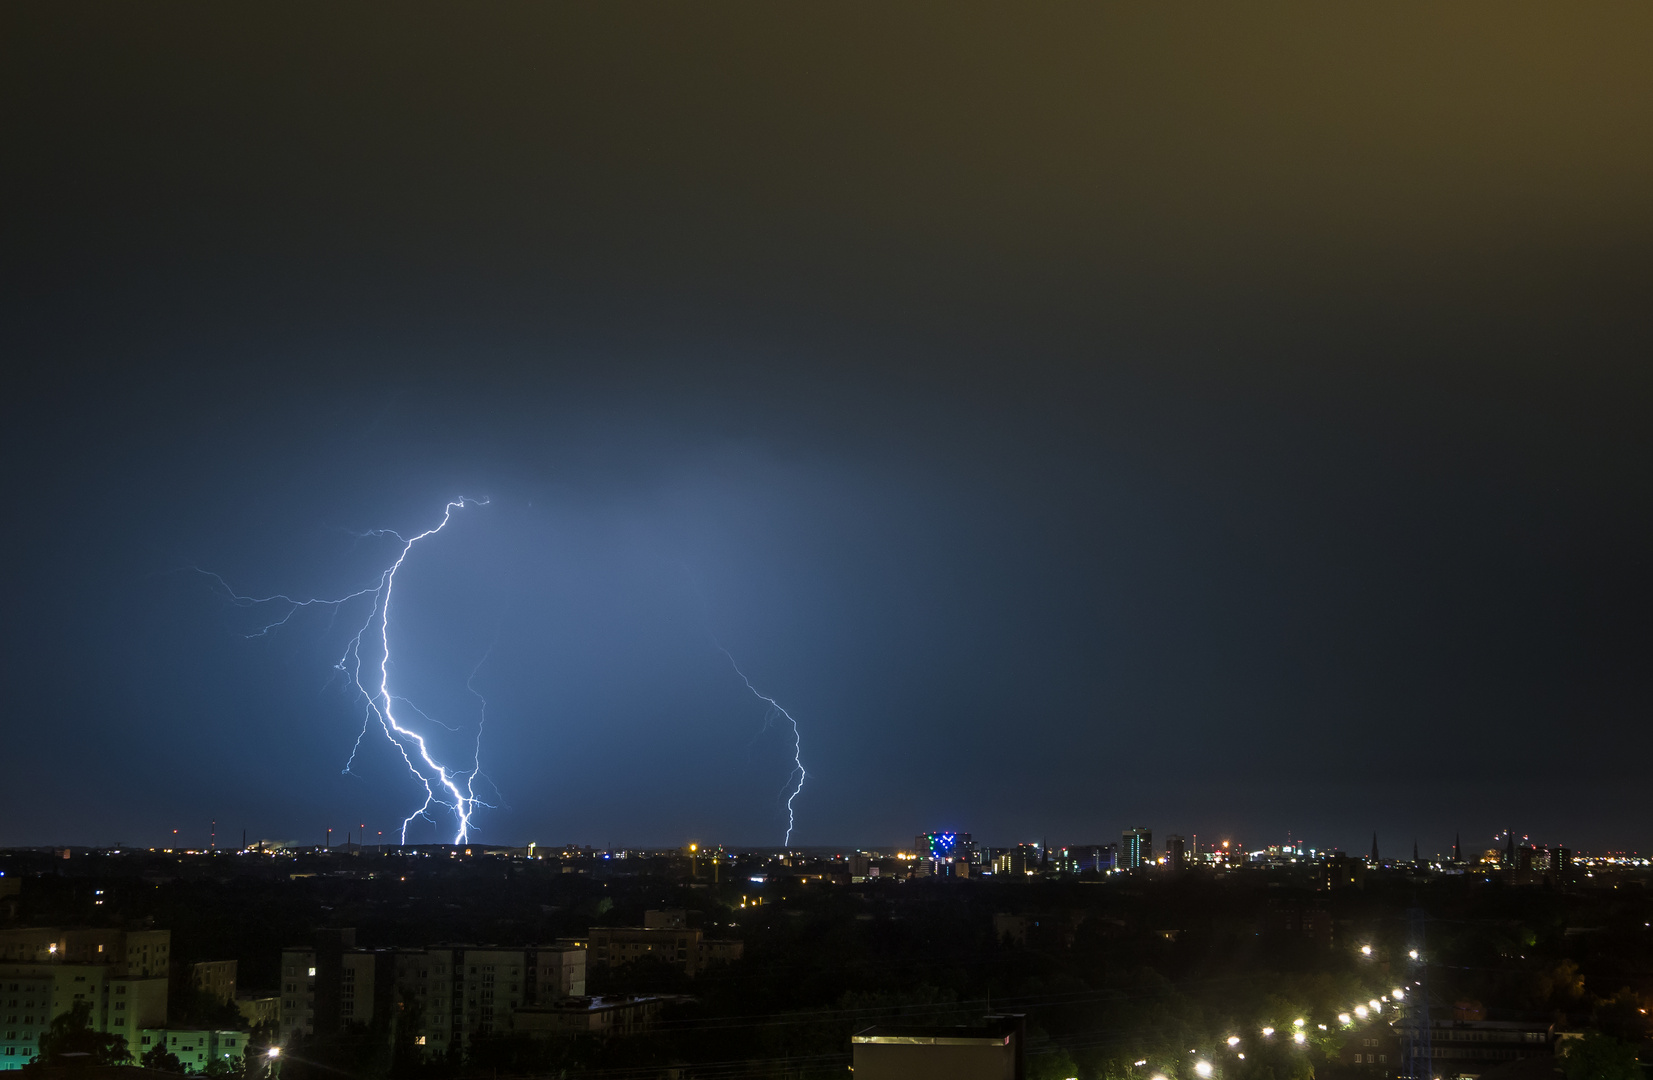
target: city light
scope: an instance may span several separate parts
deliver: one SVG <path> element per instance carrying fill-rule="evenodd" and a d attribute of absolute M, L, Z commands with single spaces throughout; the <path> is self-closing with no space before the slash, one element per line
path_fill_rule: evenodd
<path fill-rule="evenodd" d="M 1366 1006 L 1362 1005 L 1363 1006 L 1356 1006 L 1355 1013 L 1360 1019 L 1366 1019 L 1368 1015 L 1368 1010 Z"/>
<path fill-rule="evenodd" d="M 1360 950 L 1363 956 L 1371 957 L 1372 953 L 1372 949 L 1370 945 L 1363 945 Z M 1413 955 L 1415 959 L 1416 955 L 1414 951 Z"/>
<path fill-rule="evenodd" d="M 1349 1013 L 1340 1013 L 1337 1018 L 1340 1024 L 1349 1025 L 1353 1022 Z"/>
<path fill-rule="evenodd" d="M 1306 1033 L 1302 1031 L 1298 1031 L 1293 1034 L 1293 1041 L 1298 1044 L 1304 1044 L 1306 1041 Z"/>
<path fill-rule="evenodd" d="M 1237 1046 L 1241 1041 L 1238 1036 L 1229 1036 L 1226 1043 L 1231 1047 Z"/>
<path fill-rule="evenodd" d="M 1415 961 L 1419 959 L 1419 954 L 1418 950 L 1409 950 L 1409 958 Z"/>
<path fill-rule="evenodd" d="M 1213 1072 L 1213 1068 L 1210 1063 L 1203 1061 L 1197 1061 L 1194 1067 L 1196 1074 L 1202 1078 L 1207 1078 L 1211 1076 Z"/>
<path fill-rule="evenodd" d="M 1381 1012 L 1382 1005 L 1377 999 L 1373 999 L 1368 1002 L 1368 1007 L 1374 1012 Z"/>
<path fill-rule="evenodd" d="M 1294 1026 L 1298 1028 L 1303 1028 L 1306 1024 L 1306 1020 L 1302 1018 L 1294 1019 Z"/>
<path fill-rule="evenodd" d="M 272 1046 L 266 1052 L 267 1058 L 274 1059 L 279 1057 L 281 1048 Z"/>
<path fill-rule="evenodd" d="M 1262 1028 L 1262 1035 L 1265 1037 L 1272 1037 L 1276 1030 L 1271 1026 Z"/>
<path fill-rule="evenodd" d="M 1400 988 L 1396 988 L 1391 991 L 1391 997 L 1398 1002 L 1404 999 L 1404 991 Z"/>

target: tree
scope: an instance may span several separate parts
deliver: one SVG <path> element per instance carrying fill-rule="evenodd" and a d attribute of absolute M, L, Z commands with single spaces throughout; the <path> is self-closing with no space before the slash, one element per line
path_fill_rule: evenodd
<path fill-rule="evenodd" d="M 90 1024 L 91 1002 L 79 1001 L 70 1010 L 53 1018 L 47 1030 L 40 1036 L 37 1063 L 53 1064 L 66 1055 L 84 1055 L 87 1064 L 100 1066 L 128 1064 L 132 1060 L 125 1039 L 121 1036 L 93 1031 Z"/>
<path fill-rule="evenodd" d="M 238 1028 L 245 1022 L 235 1004 L 221 999 L 190 981 L 186 969 L 174 969 L 169 991 L 168 1014 L 170 1021 L 180 1026 L 214 1029 Z"/>
<path fill-rule="evenodd" d="M 1566 1040 L 1562 1045 L 1566 1048 L 1561 1067 L 1567 1080 L 1642 1080 L 1643 1074 L 1639 1063 L 1636 1045 L 1622 1041 L 1600 1033 L 1591 1033 L 1578 1040 Z"/>
<path fill-rule="evenodd" d="M 164 1041 L 155 1045 L 141 1055 L 140 1063 L 143 1068 L 153 1070 L 181 1074 L 187 1071 L 181 1060 L 169 1051 Z"/>

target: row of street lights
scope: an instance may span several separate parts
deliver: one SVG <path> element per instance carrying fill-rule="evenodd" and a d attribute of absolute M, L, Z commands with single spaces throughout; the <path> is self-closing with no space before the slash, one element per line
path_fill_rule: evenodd
<path fill-rule="evenodd" d="M 1378 998 L 1354 1006 L 1351 1012 L 1342 1012 L 1337 1015 L 1337 1022 L 1344 1027 L 1351 1027 L 1358 1021 L 1364 1021 L 1375 1015 L 1381 1014 L 1385 1001 L 1394 1004 L 1404 1001 L 1405 991 L 1398 987 Z M 1307 1021 L 1303 1017 L 1293 1020 L 1292 1043 L 1301 1046 L 1307 1043 Z M 1214 1073 L 1214 1066 L 1206 1060 L 1197 1060 L 1194 1065 L 1194 1071 L 1201 1080 L 1208 1080 Z M 1239 1035 L 1231 1035 L 1226 1038 L 1227 1047 L 1236 1053 L 1238 1059 L 1244 1060 L 1246 1054 L 1238 1049 L 1242 1041 Z M 1271 1039 L 1277 1034 L 1275 1027 L 1266 1026 L 1261 1029 L 1262 1038 Z M 1148 1080 L 1169 1080 L 1164 1074 L 1156 1073 Z M 1371 952 L 1370 946 L 1362 946 L 1362 953 L 1369 956 Z M 1328 1031 L 1328 1024 L 1317 1024 L 1320 1031 Z M 1134 1063 L 1138 1067 L 1148 1064 L 1145 1059 Z M 1414 949 L 1410 954 L 1412 959 L 1417 959 L 1417 953 Z"/>

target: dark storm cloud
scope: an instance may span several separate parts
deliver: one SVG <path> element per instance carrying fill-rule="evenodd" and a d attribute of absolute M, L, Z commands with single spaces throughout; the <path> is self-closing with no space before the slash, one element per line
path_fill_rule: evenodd
<path fill-rule="evenodd" d="M 1444 837 L 1514 821 L 1577 843 L 1632 842 L 1646 830 L 1634 763 L 1647 747 L 1648 281 L 1653 104 L 1641 14 L 1540 8 L 1009 11 L 953 6 L 863 9 L 402 7 L 397 9 L 11 8 L 5 15 L 5 350 L 15 372 L 5 432 L 12 493 L 4 678 L 8 754 L 42 765 L 6 794 L 0 841 L 145 838 L 213 814 L 293 836 L 401 811 L 408 794 L 385 761 L 337 778 L 356 723 L 349 699 L 324 686 L 336 641 L 321 624 L 248 646 L 221 605 L 171 568 L 210 563 L 253 588 L 326 590 L 355 582 L 373 558 L 340 530 L 418 526 L 455 493 L 495 498 L 432 561 L 407 637 L 434 698 L 460 711 L 454 676 L 490 646 L 490 770 L 508 799 L 483 832 L 514 840 L 774 840 L 781 749 L 710 643 L 715 634 L 806 725 L 803 841 L 890 841 L 935 824 L 1078 841 L 1137 823 L 1259 837 L 1289 828 L 1352 845 L 1370 828 Z M 97 796 L 69 799 L 56 768 L 88 777 Z"/>

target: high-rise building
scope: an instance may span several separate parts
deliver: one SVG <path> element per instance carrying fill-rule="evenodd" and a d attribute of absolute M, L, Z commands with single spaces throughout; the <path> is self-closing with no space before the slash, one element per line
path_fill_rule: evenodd
<path fill-rule="evenodd" d="M 1119 851 L 1119 857 L 1122 868 L 1132 870 L 1152 864 L 1153 858 L 1152 834 L 1150 829 L 1143 826 L 1124 831 Z"/>
<path fill-rule="evenodd" d="M 20 1068 L 37 1052 L 39 1038 L 53 1018 L 84 1002 L 89 1008 L 88 1021 L 94 1031 L 122 1036 L 129 1049 L 137 1046 L 141 1029 L 165 1025 L 167 1016 L 167 967 L 170 931 L 72 930 L 48 927 L 0 930 L 0 980 L 5 990 L 5 1011 L 0 1016 L 0 1071 Z"/>
<path fill-rule="evenodd" d="M 1118 846 L 1110 843 L 1068 846 L 1053 853 L 1053 863 L 1059 872 L 1079 874 L 1090 872 L 1106 873 L 1117 868 L 1118 856 Z"/>
<path fill-rule="evenodd" d="M 587 950 L 579 945 L 534 946 L 523 948 L 481 948 L 461 945 L 411 949 L 355 949 L 352 931 L 319 934 L 318 948 L 292 948 L 283 951 L 279 1030 L 284 1045 L 407 1009 L 415 1010 L 420 1018 L 416 1041 L 430 1053 L 444 1053 L 454 1046 L 465 1047 L 471 1037 L 513 1030 L 516 1010 L 529 1006 L 544 1005 L 584 995 Z M 329 947 L 338 948 L 330 963 L 326 962 Z"/>
<path fill-rule="evenodd" d="M 935 861 L 964 857 L 968 860 L 969 853 L 974 849 L 971 834 L 944 831 L 916 835 L 914 848 L 917 858 Z"/>
<path fill-rule="evenodd" d="M 1179 871 L 1184 869 L 1186 860 L 1185 853 L 1185 840 L 1181 835 L 1171 834 L 1166 839 L 1166 865 L 1169 869 Z"/>

